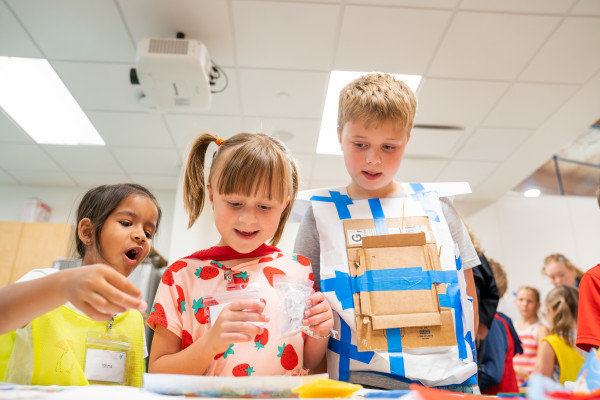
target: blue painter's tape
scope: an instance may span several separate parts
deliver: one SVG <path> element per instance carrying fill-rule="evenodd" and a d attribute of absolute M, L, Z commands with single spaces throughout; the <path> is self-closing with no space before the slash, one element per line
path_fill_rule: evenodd
<path fill-rule="evenodd" d="M 368 203 L 374 220 L 376 232 L 377 235 L 387 235 L 389 231 L 381 203 L 379 198 L 372 199 L 368 199 Z"/>
<path fill-rule="evenodd" d="M 424 186 L 420 183 L 411 183 L 410 185 L 414 192 L 416 193 L 420 193 L 424 191 L 426 191 L 425 190 Z"/>
<path fill-rule="evenodd" d="M 319 196 L 312 196 L 309 200 L 313 201 L 332 202 L 335 206 L 340 220 L 352 218 L 348 209 L 348 205 L 354 204 L 348 195 L 343 195 L 337 191 L 329 191 L 331 197 Z"/>
<path fill-rule="evenodd" d="M 390 372 L 395 375 L 405 376 L 405 369 L 402 351 L 401 335 L 401 331 L 398 327 L 393 329 L 386 329 L 387 342 L 388 348 L 388 352 L 390 363 Z"/>
<path fill-rule="evenodd" d="M 427 191 L 422 184 L 418 183 L 411 183 L 410 185 L 415 193 L 412 196 L 416 198 L 422 206 L 426 214 L 431 221 L 440 222 L 440 218 L 433 205 L 432 200 L 432 196 L 437 196 L 437 192 Z"/>
<path fill-rule="evenodd" d="M 465 339 L 469 345 L 470 346 L 474 362 L 476 363 L 477 361 L 476 347 L 472 335 L 470 331 L 467 331 L 467 333 L 465 337 Z"/>
<path fill-rule="evenodd" d="M 351 358 L 369 365 L 375 353 L 371 351 L 359 352 L 356 346 L 351 344 L 351 331 L 349 326 L 340 316 L 340 340 L 330 338 L 328 345 L 329 350 L 339 354 L 339 375 L 338 380 L 348 382 L 349 378 L 349 364 Z"/>
<path fill-rule="evenodd" d="M 328 292 L 332 291 L 335 292 L 336 297 L 341 304 L 343 310 L 351 308 L 355 308 L 354 307 L 351 277 L 345 272 L 335 270 L 335 278 L 329 278 L 321 281 L 321 292 Z"/>

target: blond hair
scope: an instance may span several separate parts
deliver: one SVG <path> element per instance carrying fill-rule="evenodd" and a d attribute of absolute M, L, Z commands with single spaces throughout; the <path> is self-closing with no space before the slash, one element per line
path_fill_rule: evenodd
<path fill-rule="evenodd" d="M 546 297 L 545 302 L 547 308 L 553 310 L 551 334 L 556 334 L 563 338 L 569 345 L 573 346 L 573 338 L 571 334 L 573 326 L 577 322 L 578 302 L 578 291 L 575 287 L 568 285 L 559 285 L 550 291 Z"/>
<path fill-rule="evenodd" d="M 534 297 L 538 305 L 539 303 L 540 305 L 540 295 L 539 291 L 535 288 L 530 286 L 520 286 L 516 293 L 518 293 L 517 294 L 522 291 L 527 291 L 531 293 Z"/>
<path fill-rule="evenodd" d="M 367 128 L 372 124 L 379 124 L 390 119 L 399 127 L 404 128 L 409 139 L 417 108 L 417 100 L 412 90 L 403 82 L 388 74 L 372 73 L 360 77 L 345 86 L 341 91 L 339 97 L 338 119 L 337 124 L 338 134 L 341 134 L 345 124 L 350 121 L 361 120 Z"/>
<path fill-rule="evenodd" d="M 489 264 L 495 279 L 496 283 L 499 293 L 499 298 L 502 298 L 505 293 L 506 293 L 508 286 L 507 276 L 506 272 L 504 268 L 500 263 L 495 260 L 491 258 L 487 258 Z"/>
<path fill-rule="evenodd" d="M 283 202 L 290 199 L 280 218 L 278 227 L 270 243 L 275 246 L 280 240 L 284 226 L 291 212 L 298 190 L 298 170 L 295 162 L 286 146 L 277 139 L 262 133 L 239 133 L 221 143 L 213 155 L 208 181 L 205 181 L 204 171 L 206 154 L 209 144 L 217 141 L 218 137 L 211 133 L 204 133 L 195 140 L 189 154 L 186 166 L 183 188 L 184 208 L 188 214 L 189 219 L 188 228 L 192 226 L 202 212 L 207 184 L 220 194 L 239 194 L 247 196 L 255 195 L 261 190 L 266 190 L 269 200 L 274 198 Z"/>
<path fill-rule="evenodd" d="M 582 276 L 583 276 L 584 272 L 575 266 L 568 258 L 563 255 L 559 253 L 555 253 L 547 256 L 544 260 L 544 265 L 542 268 L 542 274 L 546 276 L 545 267 L 552 262 L 558 262 L 564 264 L 566 268 L 572 271 L 576 272 L 575 280 L 581 280 Z"/>

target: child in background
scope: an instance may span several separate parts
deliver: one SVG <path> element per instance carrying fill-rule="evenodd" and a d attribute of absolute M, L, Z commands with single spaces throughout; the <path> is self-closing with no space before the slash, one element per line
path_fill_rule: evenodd
<path fill-rule="evenodd" d="M 542 269 L 542 274 L 547 276 L 550 278 L 552 285 L 556 286 L 564 284 L 573 286 L 574 287 L 578 287 L 581 279 L 583 275 L 583 271 L 576 267 L 568 258 L 561 254 L 555 253 L 547 256 L 544 261 L 544 266 Z"/>
<path fill-rule="evenodd" d="M 77 211 L 76 248 L 82 259 L 82 267 L 59 271 L 51 268 L 32 270 L 17 282 L 2 289 L 0 293 L 2 320 L 1 328 L 4 332 L 17 328 L 14 346 L 7 365 L 5 381 L 28 385 L 88 385 L 92 380 L 96 383 L 104 382 L 104 378 L 83 365 L 88 352 L 87 339 L 89 331 L 112 335 L 123 335 L 119 340 L 128 342 L 130 347 L 123 362 L 123 372 L 120 383 L 141 387 L 143 373 L 145 369 L 144 321 L 141 313 L 147 306 L 141 299 L 141 292 L 126 278 L 150 252 L 152 240 L 160 222 L 161 210 L 154 196 L 144 187 L 133 184 L 101 185 L 83 195 Z M 98 353 L 100 362 L 106 354 Z"/>
<path fill-rule="evenodd" d="M 333 324 L 331 308 L 321 292 L 310 295 L 302 324 L 309 327 L 315 336 L 305 336 L 301 332 L 282 338 L 282 317 L 276 315 L 277 303 L 282 300 L 274 286 L 274 276 L 285 275 L 291 279 L 307 281 L 314 285 L 309 261 L 300 255 L 284 254 L 276 247 L 288 218 L 298 190 L 297 168 L 286 147 L 277 140 L 264 134 L 238 134 L 226 140 L 206 132 L 195 141 L 189 155 L 184 178 L 184 203 L 191 227 L 202 211 L 205 191 L 213 207 L 215 223 L 221 237 L 215 247 L 200 251 L 171 265 L 166 272 L 159 287 L 148 323 L 155 331 L 149 363 L 149 372 L 203 375 L 237 376 L 299 374 L 303 368 L 314 368 L 323 358 Z M 208 179 L 204 179 L 204 164 L 207 147 L 214 142 L 219 146 L 214 155 Z M 234 297 L 216 318 L 208 298 L 229 297 Z M 251 296 L 250 285 L 259 285 L 260 299 Z M 264 244 L 269 239 L 272 246 Z"/>
<path fill-rule="evenodd" d="M 537 289 L 529 286 L 522 286 L 517 290 L 516 295 L 515 304 L 519 311 L 521 317 L 516 325 L 516 329 L 523 348 L 523 353 L 515 355 L 513 362 L 519 387 L 523 388 L 530 375 L 533 371 L 536 363 L 538 348 L 541 340 L 549 334 L 548 328 L 540 322 L 538 315 L 540 304 L 540 295 Z"/>
<path fill-rule="evenodd" d="M 539 345 L 537 361 L 534 372 L 538 372 L 553 379 L 561 384 L 567 381 L 575 381 L 578 373 L 584 362 L 584 357 L 575 349 L 575 338 L 577 330 L 578 296 L 578 291 L 575 287 L 568 285 L 559 285 L 550 291 L 545 299 L 546 317 L 550 326 L 550 335 L 546 336 Z"/>
<path fill-rule="evenodd" d="M 386 215 L 402 216 L 402 204 L 408 197 L 401 183 L 395 180 L 410 138 L 418 101 L 409 86 L 388 74 L 372 73 L 363 76 L 346 85 L 340 93 L 337 130 L 346 168 L 351 178 L 349 185 L 341 188 L 321 190 L 321 196 L 315 196 L 300 225 L 293 250 L 308 257 L 313 267 L 317 291 L 321 288 L 320 283 L 333 278 L 332 269 L 347 265 L 346 245 L 341 221 L 352 211 L 347 205 L 359 200 L 363 204 L 395 204 L 399 207 L 382 208 Z M 331 303 L 340 318 L 340 332 L 343 338 L 333 341 L 327 353 L 327 366 L 330 376 L 376 389 L 408 389 L 414 378 L 425 385 L 478 394 L 475 362 L 471 360 L 446 357 L 427 349 L 406 357 L 396 351 L 356 354 L 357 336 L 354 309 L 342 304 L 337 290 L 333 290 L 328 290 L 340 303 Z M 454 249 L 454 243 L 458 244 L 462 266 L 458 274 L 465 279 L 467 295 L 473 299 L 474 316 L 468 314 L 476 332 L 468 332 L 473 339 L 477 330 L 477 298 L 472 269 L 480 263 L 467 231 L 451 201 L 447 197 L 431 199 L 431 203 L 419 207 L 441 207 L 440 229 L 448 239 L 442 249 Z M 333 225 L 323 220 L 328 215 L 340 215 L 339 207 L 345 213 Z M 331 250 L 336 260 L 323 262 L 325 253 Z M 428 365 L 417 368 L 405 368 L 405 364 L 414 362 Z M 400 348 L 400 338 L 390 340 L 390 345 Z M 445 371 L 440 365 L 454 363 Z M 343 287 L 350 294 L 354 287 Z M 317 199 L 328 198 L 332 201 L 322 201 Z M 345 329 L 349 333 L 345 341 Z"/>

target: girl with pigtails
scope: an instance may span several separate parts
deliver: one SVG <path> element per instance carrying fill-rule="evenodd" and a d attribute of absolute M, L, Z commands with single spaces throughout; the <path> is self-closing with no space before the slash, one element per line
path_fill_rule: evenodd
<path fill-rule="evenodd" d="M 333 322 L 331 308 L 320 291 L 307 296 L 306 309 L 300 312 L 299 319 L 306 330 L 282 336 L 283 317 L 278 307 L 282 299 L 275 283 L 282 277 L 314 285 L 310 261 L 301 255 L 287 254 L 275 247 L 280 239 L 298 190 L 298 174 L 296 165 L 287 148 L 276 139 L 264 134 L 240 133 L 226 140 L 206 132 L 196 139 L 189 154 L 184 177 L 184 205 L 189 217 L 190 228 L 202 212 L 206 192 L 214 213 L 215 224 L 220 236 L 215 246 L 195 253 L 174 263 L 167 269 L 159 286 L 148 323 L 155 331 L 149 362 L 149 372 L 227 376 L 245 376 L 297 374 L 318 365 L 324 356 Z M 207 149 L 214 143 L 218 145 L 206 180 L 204 168 Z"/>

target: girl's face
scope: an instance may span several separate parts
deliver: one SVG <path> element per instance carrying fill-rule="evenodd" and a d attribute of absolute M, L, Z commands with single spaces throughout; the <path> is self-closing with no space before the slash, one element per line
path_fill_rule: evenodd
<path fill-rule="evenodd" d="M 249 253 L 273 237 L 278 227 L 280 218 L 282 213 L 289 202 L 289 198 L 284 202 L 274 198 L 269 199 L 266 193 L 259 192 L 256 196 L 249 196 L 237 194 L 224 195 L 216 192 L 209 186 L 209 198 L 213 206 L 216 227 L 222 237 L 217 246 L 229 246 L 239 253 Z"/>
<path fill-rule="evenodd" d="M 515 303 L 520 313 L 523 318 L 529 318 L 535 316 L 541 305 L 536 301 L 536 298 L 534 294 L 528 290 L 519 290 L 515 299 Z"/>
<path fill-rule="evenodd" d="M 129 276 L 130 274 L 148 254 L 150 250 L 158 219 L 158 210 L 154 203 L 148 196 L 141 194 L 131 194 L 125 198 L 107 218 L 101 230 L 99 246 L 102 250 L 103 257 L 99 254 L 94 243 L 86 249 L 83 265 L 102 263 L 110 265 L 125 276 Z"/>
<path fill-rule="evenodd" d="M 556 286 L 563 284 L 572 286 L 576 286 L 576 271 L 567 268 L 564 263 L 556 261 L 552 261 L 545 266 L 545 273 L 550 279 L 553 285 Z"/>

